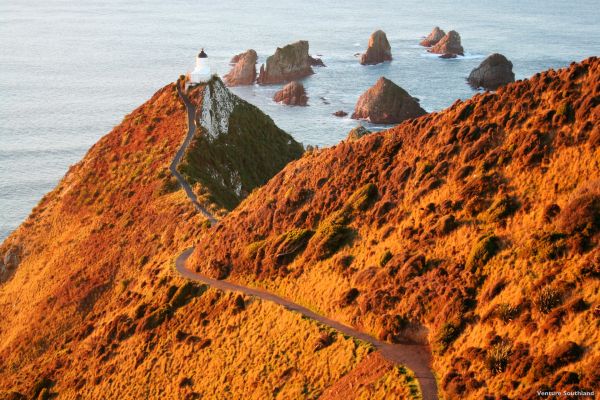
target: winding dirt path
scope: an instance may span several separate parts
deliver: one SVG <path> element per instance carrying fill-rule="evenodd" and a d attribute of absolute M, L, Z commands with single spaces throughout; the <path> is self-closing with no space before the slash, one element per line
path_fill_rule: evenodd
<path fill-rule="evenodd" d="M 297 312 L 324 325 L 328 326 L 344 334 L 372 344 L 387 359 L 397 364 L 405 365 L 413 371 L 419 383 L 424 400 L 438 400 L 437 384 L 434 376 L 430 368 L 431 362 L 431 356 L 428 346 L 412 344 L 393 344 L 381 341 L 365 333 L 314 312 L 296 303 L 261 289 L 242 286 L 228 281 L 214 279 L 202 274 L 187 269 L 186 262 L 194 249 L 189 247 L 177 257 L 175 263 L 177 272 L 183 277 L 204 283 L 221 290 L 238 292 L 264 300 L 273 302 L 282 306 L 289 310 Z M 176 169 L 184 154 L 186 149 L 195 133 L 195 108 L 177 84 L 177 90 L 187 109 L 188 115 L 188 133 L 169 169 L 177 179 L 196 208 L 200 212 L 215 225 L 218 221 L 209 211 L 200 204 L 190 186 Z"/>

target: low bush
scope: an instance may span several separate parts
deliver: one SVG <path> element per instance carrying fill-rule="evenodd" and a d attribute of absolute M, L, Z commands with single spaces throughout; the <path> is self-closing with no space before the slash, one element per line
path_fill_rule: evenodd
<path fill-rule="evenodd" d="M 494 201 L 488 209 L 486 213 L 487 220 L 493 222 L 498 222 L 506 218 L 514 213 L 519 208 L 519 204 L 514 197 L 506 196 L 502 196 Z"/>
<path fill-rule="evenodd" d="M 500 249 L 500 240 L 497 236 L 489 234 L 481 237 L 473 247 L 468 257 L 466 267 L 474 272 L 478 269 L 483 267 Z"/>
<path fill-rule="evenodd" d="M 487 367 L 493 374 L 497 374 L 502 372 L 506 369 L 507 365 L 511 352 L 511 346 L 506 343 L 497 343 L 488 350 L 486 359 L 486 363 Z"/>
<path fill-rule="evenodd" d="M 278 236 L 271 245 L 269 243 L 269 248 L 274 250 L 274 257 L 278 265 L 287 265 L 303 250 L 314 233 L 312 230 L 304 229 L 293 229 Z"/>
<path fill-rule="evenodd" d="M 519 306 L 515 306 L 508 303 L 502 303 L 497 305 L 495 312 L 496 316 L 505 323 L 507 323 L 513 320 L 517 317 L 520 311 Z"/>
<path fill-rule="evenodd" d="M 457 339 L 460 334 L 461 330 L 459 325 L 452 323 L 445 323 L 440 330 L 436 338 L 436 342 L 438 346 L 438 351 L 445 352 L 450 345 Z"/>
<path fill-rule="evenodd" d="M 562 303 L 562 296 L 561 292 L 557 289 L 547 286 L 542 289 L 536 298 L 535 304 L 539 311 L 545 314 L 549 313 L 552 309 L 558 306 Z"/>
<path fill-rule="evenodd" d="M 318 260 L 323 260 L 331 257 L 344 245 L 350 241 L 353 236 L 354 231 L 346 226 L 341 224 L 331 223 L 325 221 L 320 225 L 312 240 L 314 243 L 314 248 L 313 257 Z"/>

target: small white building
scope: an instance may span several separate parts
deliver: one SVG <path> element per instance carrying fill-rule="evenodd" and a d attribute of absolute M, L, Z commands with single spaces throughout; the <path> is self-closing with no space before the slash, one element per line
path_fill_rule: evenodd
<path fill-rule="evenodd" d="M 204 48 L 197 56 L 194 70 L 190 73 L 190 84 L 198 84 L 210 80 L 212 73 L 207 54 L 204 52 Z"/>

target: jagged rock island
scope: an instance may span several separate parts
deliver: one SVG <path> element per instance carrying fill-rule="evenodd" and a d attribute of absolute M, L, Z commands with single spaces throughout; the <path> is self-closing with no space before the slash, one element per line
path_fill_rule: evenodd
<path fill-rule="evenodd" d="M 468 78 L 469 84 L 474 88 L 483 88 L 489 90 L 495 90 L 502 86 L 515 81 L 515 75 L 512 69 L 513 65 L 504 55 L 496 53 L 486 58 L 480 65 L 471 72 Z"/>
<path fill-rule="evenodd" d="M 403 89 L 387 78 L 381 77 L 374 86 L 361 95 L 356 105 L 352 118 L 357 119 L 366 119 L 373 123 L 380 124 L 392 124 L 399 123 L 407 119 L 418 117 L 426 114 L 426 111 L 420 107 L 419 102 Z"/>
<path fill-rule="evenodd" d="M 274 97 L 274 101 L 282 103 L 286 105 L 299 106 L 307 106 L 308 98 L 304 86 L 300 82 L 294 81 L 287 84 L 279 91 L 275 93 Z"/>
<path fill-rule="evenodd" d="M 371 34 L 366 52 L 360 56 L 360 63 L 363 65 L 373 65 L 392 60 L 391 47 L 386 36 L 385 32 L 381 30 L 377 30 Z"/>
<path fill-rule="evenodd" d="M 445 58 L 452 58 L 458 55 L 464 55 L 464 50 L 461 44 L 461 39 L 459 33 L 454 30 L 450 31 L 443 37 L 432 47 L 427 51 L 437 54 L 441 54 Z"/>
<path fill-rule="evenodd" d="M 257 54 L 255 50 L 251 49 L 239 54 L 232 58 L 231 63 L 233 66 L 228 74 L 224 75 L 223 79 L 227 86 L 233 86 L 252 85 L 256 80 L 257 71 L 256 73 Z"/>
<path fill-rule="evenodd" d="M 266 63 L 261 66 L 257 82 L 263 85 L 284 83 L 303 78 L 310 75 L 315 74 L 311 66 L 318 65 L 320 60 L 312 58 L 309 54 L 309 42 L 302 40 L 297 42 L 287 45 L 282 48 L 277 48 L 274 54 L 267 58 Z"/>
<path fill-rule="evenodd" d="M 446 34 L 443 30 L 436 26 L 428 36 L 420 42 L 420 45 L 426 47 L 431 47 L 437 44 Z"/>

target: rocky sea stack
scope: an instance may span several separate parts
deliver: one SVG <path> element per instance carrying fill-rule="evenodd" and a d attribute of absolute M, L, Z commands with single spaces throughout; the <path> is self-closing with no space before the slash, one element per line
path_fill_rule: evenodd
<path fill-rule="evenodd" d="M 468 78 L 468 82 L 472 87 L 477 88 L 481 87 L 488 90 L 495 90 L 499 87 L 515 81 L 515 75 L 512 70 L 513 65 L 503 54 L 494 53 L 488 57 L 476 68 L 471 72 Z"/>
<path fill-rule="evenodd" d="M 426 111 L 420 107 L 419 102 L 403 89 L 390 80 L 382 76 L 374 86 L 370 88 L 359 98 L 352 116 L 353 119 L 366 119 L 373 123 L 382 124 L 394 124 L 399 123 L 407 119 L 418 117 L 426 114 Z"/>
<path fill-rule="evenodd" d="M 437 44 L 446 34 L 443 30 L 436 26 L 428 36 L 420 42 L 420 45 L 426 47 L 431 47 Z"/>
<path fill-rule="evenodd" d="M 303 85 L 297 81 L 293 81 L 284 86 L 283 88 L 274 95 L 274 99 L 276 102 L 294 106 L 307 106 L 308 97 L 307 97 L 305 89 Z"/>
<path fill-rule="evenodd" d="M 256 69 L 257 55 L 256 50 L 250 49 L 245 52 L 238 54 L 232 58 L 231 63 L 234 64 L 233 68 L 223 78 L 227 86 L 233 86 L 250 85 L 254 83 L 256 79 Z"/>
<path fill-rule="evenodd" d="M 312 66 L 318 63 L 317 59 L 313 59 L 309 54 L 309 45 L 308 41 L 301 40 L 292 44 L 288 44 L 282 48 L 277 48 L 275 53 L 267 59 L 265 64 L 261 65 L 258 80 L 258 84 L 276 84 L 283 83 L 303 78 L 310 75 L 314 74 Z"/>
<path fill-rule="evenodd" d="M 382 30 L 377 30 L 370 35 L 367 51 L 360 56 L 360 63 L 363 65 L 373 65 L 392 60 L 391 48 L 386 35 Z"/>
<path fill-rule="evenodd" d="M 438 43 L 433 46 L 429 51 L 429 52 L 437 54 L 446 55 L 464 55 L 464 50 L 461 44 L 461 40 L 460 36 L 457 31 L 451 30 L 453 31 L 448 32 L 444 37 L 440 39 Z M 445 58 L 454 58 L 446 56 Z"/>

